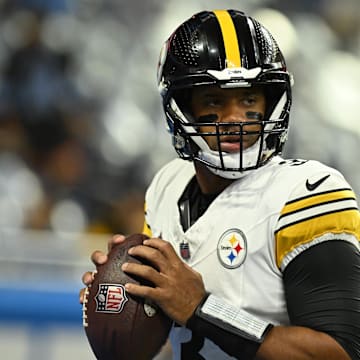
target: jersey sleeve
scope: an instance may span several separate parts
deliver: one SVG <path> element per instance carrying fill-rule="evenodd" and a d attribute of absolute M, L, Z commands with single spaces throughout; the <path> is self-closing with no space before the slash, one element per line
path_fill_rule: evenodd
<path fill-rule="evenodd" d="M 327 168 L 301 181 L 292 189 L 286 202 L 281 211 L 277 222 L 275 231 L 276 259 L 277 266 L 283 271 L 290 262 L 297 256 L 305 250 L 314 245 L 334 239 L 348 241 L 360 249 L 360 215 L 355 194 L 349 185 L 341 174 L 337 172 L 327 172 Z"/>

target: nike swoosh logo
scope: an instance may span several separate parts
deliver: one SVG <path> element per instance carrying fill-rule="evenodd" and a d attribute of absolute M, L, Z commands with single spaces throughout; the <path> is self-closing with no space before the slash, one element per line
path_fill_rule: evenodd
<path fill-rule="evenodd" d="M 330 174 L 327 175 L 321 178 L 315 182 L 314 183 L 310 183 L 308 179 L 307 179 L 306 183 L 306 187 L 309 191 L 313 191 L 314 190 L 322 184 L 326 179 L 330 177 Z"/>

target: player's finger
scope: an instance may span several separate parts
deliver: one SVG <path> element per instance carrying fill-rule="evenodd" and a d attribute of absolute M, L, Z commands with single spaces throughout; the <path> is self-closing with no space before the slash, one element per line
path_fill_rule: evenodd
<path fill-rule="evenodd" d="M 127 262 L 123 264 L 121 268 L 125 273 L 133 275 L 139 277 L 152 283 L 156 288 L 156 286 L 160 287 L 164 284 L 164 280 L 160 273 L 155 269 L 151 266 L 134 263 L 131 263 Z"/>
<path fill-rule="evenodd" d="M 110 251 L 113 247 L 113 246 L 122 242 L 125 241 L 126 237 L 124 235 L 120 234 L 115 234 L 108 242 L 108 251 Z"/>
<path fill-rule="evenodd" d="M 144 245 L 154 248 L 158 250 L 169 260 L 173 261 L 180 260 L 175 251 L 173 247 L 168 241 L 158 238 L 151 238 L 144 241 Z"/>
<path fill-rule="evenodd" d="M 141 297 L 149 299 L 155 302 L 157 301 L 158 297 L 157 292 L 154 288 L 147 286 L 140 285 L 132 283 L 126 283 L 125 286 L 126 291 L 132 295 Z"/>
<path fill-rule="evenodd" d="M 88 271 L 90 272 L 85 272 L 82 277 L 82 281 L 84 285 L 87 285 L 85 286 L 91 285 L 94 280 L 94 275 L 95 275 L 97 271 L 96 270 L 92 272 Z"/>
<path fill-rule="evenodd" d="M 141 257 L 141 258 L 146 260 L 151 263 L 154 267 L 160 271 L 165 271 L 165 270 L 167 266 L 167 260 L 161 252 L 157 249 L 148 246 L 138 245 L 133 247 L 128 250 L 128 254 L 135 256 Z"/>
<path fill-rule="evenodd" d="M 83 304 L 85 298 L 85 294 L 86 288 L 84 288 L 80 290 L 79 295 L 79 303 L 82 304 Z"/>
<path fill-rule="evenodd" d="M 106 254 L 99 250 L 95 250 L 91 255 L 91 260 L 95 265 L 99 265 L 104 264 L 107 260 L 108 259 Z"/>

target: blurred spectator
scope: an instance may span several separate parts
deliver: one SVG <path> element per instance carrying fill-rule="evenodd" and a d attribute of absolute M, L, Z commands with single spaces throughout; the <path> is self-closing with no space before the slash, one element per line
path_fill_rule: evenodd
<path fill-rule="evenodd" d="M 45 209 L 51 210 L 51 204 L 54 205 L 58 201 L 65 198 L 74 196 L 85 180 L 87 171 L 87 155 L 85 150 L 80 142 L 71 132 L 66 123 L 66 116 L 55 110 L 49 110 L 35 115 L 30 112 L 22 117 L 23 124 L 28 142 L 28 151 L 24 156 L 32 170 L 39 176 L 46 197 L 40 207 L 43 216 L 42 220 L 39 216 L 33 216 L 32 222 L 35 218 L 37 222 L 29 223 L 31 227 L 43 228 L 48 226 L 50 213 L 46 215 Z"/>
<path fill-rule="evenodd" d="M 27 17 L 23 20 L 27 23 L 22 35 L 24 36 L 23 45 L 12 53 L 9 58 L 8 62 L 5 66 L 3 79 L 5 84 L 6 92 L 10 103 L 15 105 L 18 109 L 22 109 L 27 112 L 37 112 L 46 111 L 48 107 L 56 103 L 58 107 L 70 96 L 69 92 L 74 92 L 67 80 L 66 73 L 70 60 L 70 54 L 62 53 L 55 53 L 43 45 L 41 41 L 41 26 L 44 15 L 40 13 L 26 13 Z"/>

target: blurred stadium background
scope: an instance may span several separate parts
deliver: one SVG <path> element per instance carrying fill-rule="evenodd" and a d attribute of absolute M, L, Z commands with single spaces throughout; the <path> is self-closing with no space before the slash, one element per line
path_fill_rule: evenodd
<path fill-rule="evenodd" d="M 175 156 L 167 134 L 156 85 L 156 67 L 161 44 L 178 24 L 197 11 L 216 8 L 232 8 L 243 9 L 265 24 L 274 34 L 284 52 L 295 78 L 294 99 L 290 136 L 285 152 L 285 156 L 316 159 L 341 170 L 360 195 L 360 167 L 358 161 L 360 145 L 360 129 L 358 117 L 360 97 L 360 0 L 299 0 L 295 1 L 257 0 L 200 0 L 196 1 L 158 0 L 0 0 L 0 306 L 0 359 L 20 360 L 93 359 L 82 328 L 81 309 L 78 299 L 82 272 L 92 268 L 88 255 L 96 248 L 104 249 L 111 233 L 132 233 L 141 227 L 142 199 L 147 184 L 160 166 Z M 158 358 L 169 359 L 169 354 L 165 351 Z"/>

